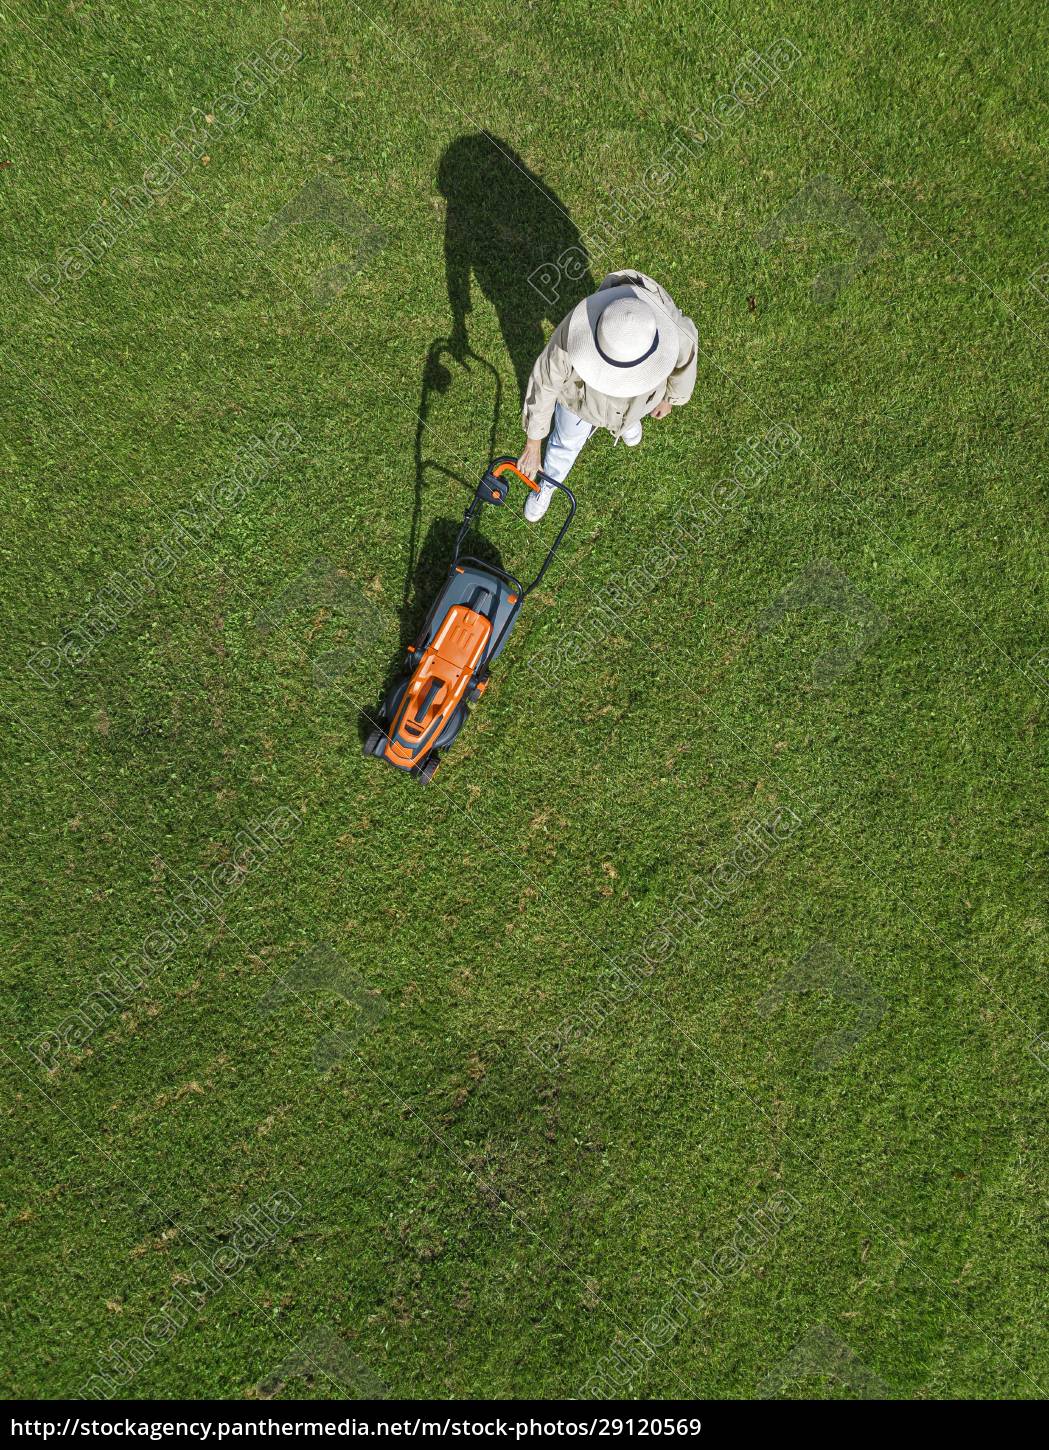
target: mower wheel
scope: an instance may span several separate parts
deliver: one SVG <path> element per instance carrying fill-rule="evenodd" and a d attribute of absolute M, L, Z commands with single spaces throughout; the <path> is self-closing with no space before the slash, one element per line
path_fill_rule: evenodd
<path fill-rule="evenodd" d="M 417 767 L 416 778 L 421 785 L 428 785 L 432 779 L 440 763 L 440 758 L 436 751 L 432 751 L 421 766 Z"/>
<path fill-rule="evenodd" d="M 378 756 L 381 752 L 386 738 L 382 730 L 376 729 L 367 736 L 362 752 L 366 755 Z"/>

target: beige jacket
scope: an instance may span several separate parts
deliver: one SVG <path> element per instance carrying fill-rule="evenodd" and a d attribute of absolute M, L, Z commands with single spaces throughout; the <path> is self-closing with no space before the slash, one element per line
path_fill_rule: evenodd
<path fill-rule="evenodd" d="M 598 290 L 628 282 L 653 294 L 652 307 L 675 325 L 679 336 L 678 360 L 668 378 L 647 395 L 631 398 L 614 398 L 587 385 L 574 369 L 565 348 L 570 314 L 558 325 L 533 367 L 526 390 L 521 420 L 528 439 L 543 439 L 550 430 L 554 408 L 558 402 L 592 425 L 608 429 L 617 439 L 621 432 L 643 418 L 663 399 L 678 407 L 690 399 L 696 380 L 698 334 L 694 322 L 680 311 L 664 289 L 651 278 L 636 272 L 608 273 Z"/>

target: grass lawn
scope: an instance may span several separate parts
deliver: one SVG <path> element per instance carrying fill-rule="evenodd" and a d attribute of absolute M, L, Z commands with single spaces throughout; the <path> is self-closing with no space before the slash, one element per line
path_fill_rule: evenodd
<path fill-rule="evenodd" d="M 1032 1397 L 1048 1388 L 1045 1272 L 1047 1067 L 1044 732 L 1049 676 L 1045 614 L 1045 157 L 1036 97 L 1047 21 L 1033 0 L 940 7 L 723 3 L 299 0 L 231 5 L 13 0 L 1 7 L 5 303 L 2 418 L 4 658 L 4 1354 L 7 1395 L 171 1397 Z M 598 435 L 573 471 L 578 517 L 464 732 L 428 790 L 361 756 L 361 731 L 446 569 L 454 527 L 489 455 L 520 451 L 519 386 L 553 324 L 609 271 L 630 266 L 661 280 L 700 331 L 694 400 L 627 450 Z M 511 568 L 537 561 L 545 532 L 513 510 L 488 515 L 484 535 Z"/>

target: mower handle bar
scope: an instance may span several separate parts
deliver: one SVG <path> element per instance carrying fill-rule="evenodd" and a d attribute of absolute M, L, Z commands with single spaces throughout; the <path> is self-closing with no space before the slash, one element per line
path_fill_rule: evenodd
<path fill-rule="evenodd" d="M 569 502 L 569 510 L 543 561 L 543 566 L 530 584 L 525 587 L 504 570 L 495 571 L 519 587 L 522 599 L 540 584 L 554 557 L 576 514 L 576 497 L 573 491 L 541 471 L 537 477 L 555 489 L 560 489 Z M 501 480 L 504 473 L 514 473 L 536 493 L 540 492 L 540 486 L 518 467 L 513 457 L 493 458 L 484 476 Z M 479 508 L 485 500 L 482 495 L 483 480 L 464 514 L 456 542 L 456 562 L 460 556 L 460 549 Z"/>
<path fill-rule="evenodd" d="M 540 492 L 540 485 L 525 473 L 510 459 L 504 459 L 491 467 L 490 471 L 493 476 L 497 478 L 501 477 L 503 473 L 508 471 L 513 473 L 525 483 L 527 487 L 536 492 Z M 546 477 L 541 472 L 539 477 Z"/>
<path fill-rule="evenodd" d="M 566 485 L 540 471 L 537 475 L 537 479 L 561 491 L 568 501 L 569 511 L 550 547 L 538 574 L 522 591 L 523 596 L 527 595 L 539 585 L 562 542 L 576 512 L 576 502 L 574 494 Z M 541 487 L 540 482 L 534 481 L 519 468 L 512 457 L 504 456 L 493 461 L 489 466 L 489 473 L 499 479 L 505 472 L 511 472 L 519 477 L 529 488 L 538 493 Z"/>

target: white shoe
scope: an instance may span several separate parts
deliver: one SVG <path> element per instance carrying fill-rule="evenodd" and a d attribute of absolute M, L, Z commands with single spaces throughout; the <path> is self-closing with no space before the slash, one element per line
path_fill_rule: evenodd
<path fill-rule="evenodd" d="M 620 436 L 624 444 L 631 447 L 637 446 L 642 440 L 642 426 L 640 422 L 636 422 L 628 428 L 622 432 Z"/>
<path fill-rule="evenodd" d="M 524 507 L 524 516 L 528 522 L 537 522 L 544 516 L 548 509 L 555 490 L 553 485 L 544 481 L 541 485 L 539 493 L 530 489 Z"/>

